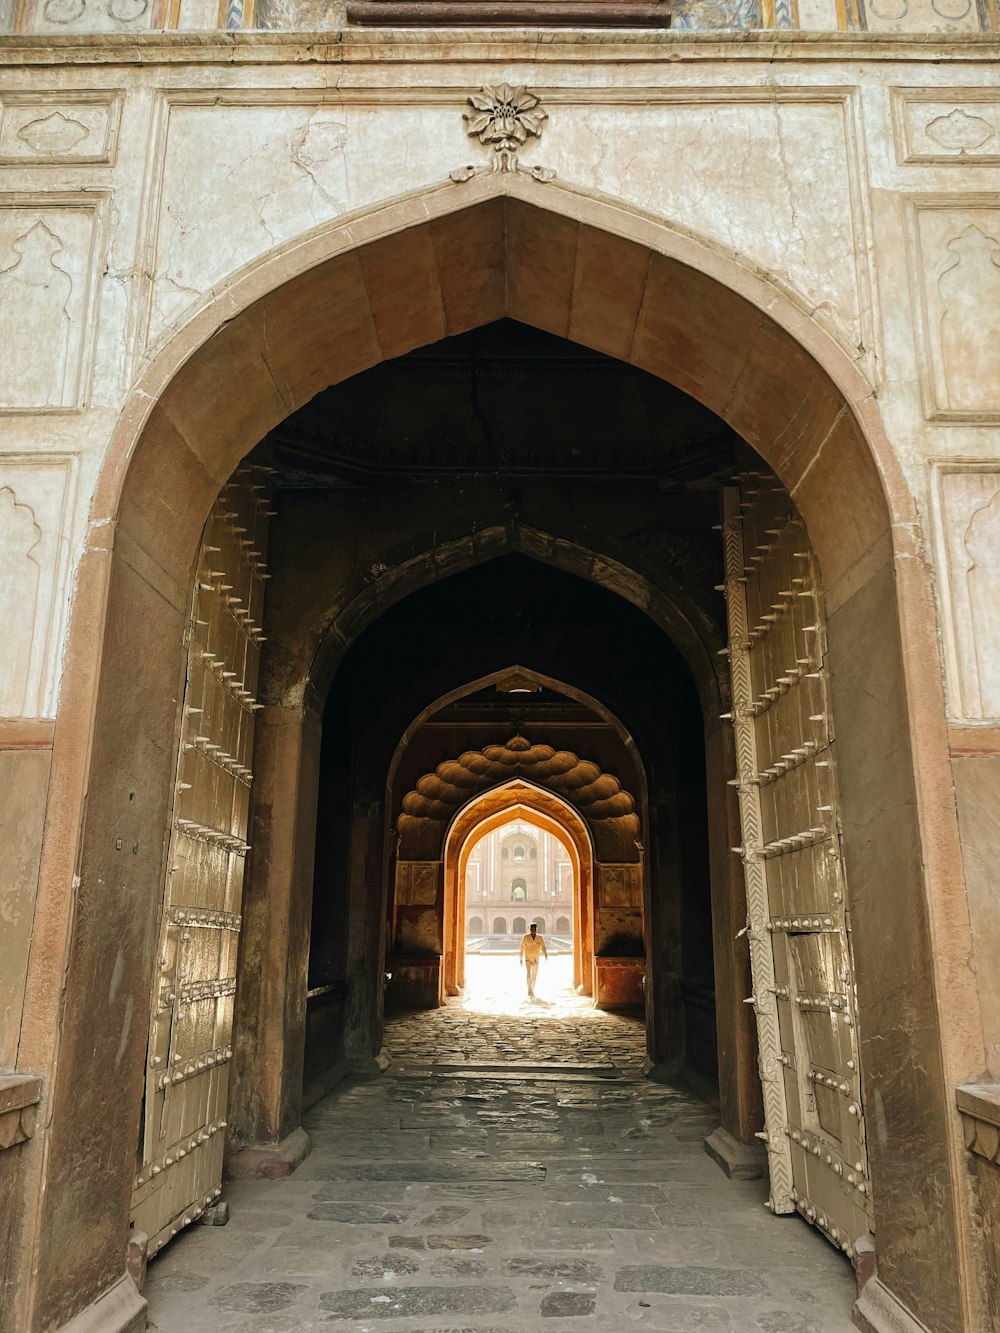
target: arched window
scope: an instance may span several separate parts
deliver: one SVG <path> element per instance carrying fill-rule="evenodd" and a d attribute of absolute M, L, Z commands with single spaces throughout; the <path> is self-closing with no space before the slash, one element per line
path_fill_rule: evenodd
<path fill-rule="evenodd" d="M 544 917 L 537 917 L 535 919 L 539 933 L 544 932 L 546 924 Z"/>
<path fill-rule="evenodd" d="M 569 934 L 571 929 L 570 923 L 567 917 L 563 916 L 557 919 L 555 929 L 558 934 Z"/>
<path fill-rule="evenodd" d="M 537 847 L 533 846 L 530 849 L 530 858 L 533 860 L 537 860 L 538 850 L 537 852 Z"/>
<path fill-rule="evenodd" d="M 512 926 L 512 933 L 516 935 L 522 935 L 526 933 L 526 923 L 524 918 L 519 917 L 514 919 Z"/>
<path fill-rule="evenodd" d="M 493 927 L 493 933 L 499 935 L 507 933 L 507 924 L 505 919 L 499 917 L 494 920 Z"/>
<path fill-rule="evenodd" d="M 525 859 L 525 849 L 523 845 L 519 844 L 514 846 L 512 853 L 512 858 L 514 861 L 523 862 Z"/>
<path fill-rule="evenodd" d="M 474 916 L 469 920 L 467 930 L 469 934 L 479 934 L 483 933 L 484 925 L 483 921 L 479 916 Z"/>
<path fill-rule="evenodd" d="M 524 901 L 527 896 L 527 887 L 526 882 L 523 878 L 513 879 L 511 886 L 511 901 Z"/>

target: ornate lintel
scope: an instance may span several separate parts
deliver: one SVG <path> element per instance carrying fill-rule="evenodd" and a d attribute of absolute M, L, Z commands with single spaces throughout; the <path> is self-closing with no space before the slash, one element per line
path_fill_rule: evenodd
<path fill-rule="evenodd" d="M 529 136 L 540 137 L 547 114 L 540 106 L 540 99 L 524 87 L 502 83 L 495 85 L 484 85 L 478 93 L 471 94 L 467 100 L 471 109 L 463 113 L 467 133 L 494 151 L 489 166 L 465 165 L 450 172 L 451 180 L 462 183 L 485 171 L 504 173 L 524 172 L 539 182 L 549 182 L 555 178 L 555 171 L 541 166 L 525 166 L 516 155 Z"/>

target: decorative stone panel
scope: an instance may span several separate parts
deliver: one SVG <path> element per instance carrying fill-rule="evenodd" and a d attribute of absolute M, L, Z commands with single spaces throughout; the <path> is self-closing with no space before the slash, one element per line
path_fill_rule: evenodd
<path fill-rule="evenodd" d="M 642 889 L 641 866 L 637 864 L 602 865 L 598 867 L 600 907 L 608 908 L 637 908 L 642 906 Z"/>
<path fill-rule="evenodd" d="M 61 93 L 39 94 L 4 93 L 0 99 L 0 165 L 69 165 L 112 164 L 115 156 L 121 107 L 120 98 L 102 93 L 67 96 Z"/>
<path fill-rule="evenodd" d="M 971 195 L 963 196 L 930 196 L 911 201 L 911 273 L 917 275 L 915 297 L 922 328 L 921 386 L 928 416 L 932 419 L 983 421 L 1000 421 L 1000 195 Z"/>
<path fill-rule="evenodd" d="M 96 326 L 96 278 L 103 241 L 103 196 L 99 194 L 53 195 L 0 195 L 0 378 L 0 412 L 36 413 L 78 409 L 86 405 L 89 388 L 94 330 Z"/>
<path fill-rule="evenodd" d="M 887 33 L 901 36 L 907 33 L 957 33 L 987 31 L 991 25 L 985 0 L 863 0 L 864 25 L 870 33 Z"/>
<path fill-rule="evenodd" d="M 940 89 L 897 89 L 892 92 L 898 159 L 904 163 L 994 165 L 1000 162 L 1000 95 L 988 89 L 950 90 L 946 97 Z"/>
<path fill-rule="evenodd" d="M 398 862 L 396 869 L 396 888 L 395 899 L 397 906 L 434 905 L 437 901 L 439 887 L 442 875 L 442 867 L 440 862 Z"/>
<path fill-rule="evenodd" d="M 54 716 L 60 650 L 67 616 L 69 561 L 76 487 L 76 459 L 63 455 L 19 455 L 0 455 L 0 623 L 4 628 L 5 651 L 0 656 L 0 716 Z"/>
<path fill-rule="evenodd" d="M 1000 461 L 960 463 L 942 462 L 932 465 L 932 508 L 939 569 L 939 588 L 947 674 L 950 716 L 958 719 L 981 720 L 1000 718 Z"/>
<path fill-rule="evenodd" d="M 171 26 L 169 0 L 24 0 L 17 23 L 21 31 L 43 34 L 98 33 L 129 33 Z"/>

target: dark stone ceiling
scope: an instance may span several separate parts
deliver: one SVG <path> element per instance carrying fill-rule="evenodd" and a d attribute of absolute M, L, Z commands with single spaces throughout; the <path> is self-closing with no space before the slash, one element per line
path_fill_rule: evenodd
<path fill-rule="evenodd" d="M 270 433 L 261 448 L 278 471 L 278 487 L 320 489 L 408 483 L 474 475 L 600 478 L 647 481 L 665 488 L 713 488 L 737 469 L 744 444 L 717 416 L 678 389 L 646 372 L 515 321 L 503 320 L 382 364 L 322 392 Z"/>

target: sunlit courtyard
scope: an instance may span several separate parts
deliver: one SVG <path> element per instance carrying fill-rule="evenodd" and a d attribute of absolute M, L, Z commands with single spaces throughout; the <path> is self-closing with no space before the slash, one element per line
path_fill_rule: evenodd
<path fill-rule="evenodd" d="M 458 1003 L 471 1012 L 487 1014 L 521 1014 L 542 1010 L 552 1017 L 578 1013 L 592 1005 L 590 997 L 577 995 L 573 989 L 573 955 L 567 952 L 540 959 L 534 998 L 528 996 L 524 967 L 520 963 L 517 954 L 467 954 L 465 965 L 465 987 Z"/>

